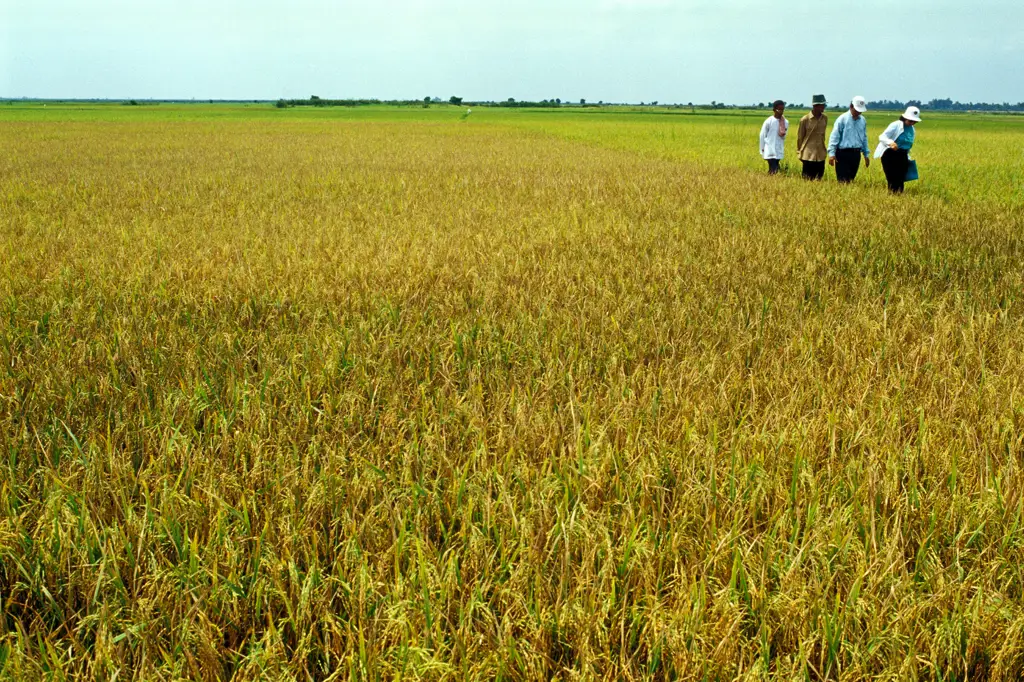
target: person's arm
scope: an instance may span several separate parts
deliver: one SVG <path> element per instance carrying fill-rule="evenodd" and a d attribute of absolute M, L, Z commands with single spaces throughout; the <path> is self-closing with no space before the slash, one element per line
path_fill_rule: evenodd
<path fill-rule="evenodd" d="M 802 150 L 807 140 L 807 120 L 802 118 L 800 121 L 798 128 L 797 141 L 797 150 L 798 154 L 802 153 Z"/>
<path fill-rule="evenodd" d="M 869 146 L 867 132 L 867 126 L 866 119 L 862 118 L 864 127 L 863 131 L 862 140 L 862 153 L 865 159 L 865 166 L 869 165 L 871 152 Z"/>
<path fill-rule="evenodd" d="M 879 137 L 879 141 L 891 149 L 896 149 L 897 146 L 895 141 L 899 134 L 898 132 L 899 126 L 897 121 L 888 126 L 885 130 Z"/>
<path fill-rule="evenodd" d="M 840 139 L 842 134 L 841 127 L 844 120 L 841 116 L 836 122 L 831 133 L 829 140 L 827 152 L 830 164 L 834 164 L 834 160 Z"/>
<path fill-rule="evenodd" d="M 759 143 L 759 152 L 763 157 L 764 153 L 765 143 L 766 137 L 768 133 L 768 129 L 770 124 L 770 120 L 766 120 L 763 124 L 760 132 Z"/>

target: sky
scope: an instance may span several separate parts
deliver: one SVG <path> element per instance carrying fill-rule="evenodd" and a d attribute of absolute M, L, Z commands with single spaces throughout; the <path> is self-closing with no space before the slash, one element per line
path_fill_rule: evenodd
<path fill-rule="evenodd" d="M 0 97 L 183 99 L 371 98 L 406 99 L 459 96 L 469 100 L 542 100 L 626 102 L 756 103 L 776 99 L 806 103 L 819 91 L 833 103 L 844 103 L 857 93 L 871 100 L 951 98 L 962 101 L 1024 101 L 1024 0 L 790 0 L 783 2 L 744 0 L 0 0 Z"/>

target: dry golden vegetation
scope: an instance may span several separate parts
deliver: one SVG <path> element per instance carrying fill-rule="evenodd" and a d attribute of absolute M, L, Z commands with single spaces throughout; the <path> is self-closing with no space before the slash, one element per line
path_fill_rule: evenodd
<path fill-rule="evenodd" d="M 1011 680 L 1024 675 L 1024 371 L 1022 119 L 946 119 L 923 123 L 917 140 L 924 179 L 900 198 L 888 197 L 877 165 L 850 187 L 765 177 L 755 151 L 759 114 L 743 117 L 488 112 L 316 112 L 195 109 L 63 111 L 0 113 L 0 673 L 4 679 L 608 679 Z M 874 115 L 873 136 L 889 121 Z"/>

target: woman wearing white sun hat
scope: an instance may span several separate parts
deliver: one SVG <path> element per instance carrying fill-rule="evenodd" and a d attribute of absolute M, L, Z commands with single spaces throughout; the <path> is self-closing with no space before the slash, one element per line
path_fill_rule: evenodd
<path fill-rule="evenodd" d="M 909 152 L 915 141 L 915 125 L 921 120 L 920 109 L 915 106 L 909 106 L 901 117 L 889 125 L 879 137 L 879 144 L 873 157 L 880 158 L 890 191 L 894 193 L 902 193 L 907 177 L 907 172 L 910 165 Z"/>

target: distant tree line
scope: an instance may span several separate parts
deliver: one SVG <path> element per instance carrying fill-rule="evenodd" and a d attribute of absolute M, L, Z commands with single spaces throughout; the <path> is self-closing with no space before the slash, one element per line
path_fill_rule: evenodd
<path fill-rule="evenodd" d="M 352 107 L 378 105 L 429 107 L 434 104 L 464 105 L 482 107 L 534 108 L 585 107 L 623 107 L 638 106 L 696 110 L 725 109 L 769 109 L 771 104 L 763 102 L 746 105 L 728 104 L 713 100 L 709 103 L 661 103 L 657 101 L 633 103 L 599 102 L 593 103 L 583 99 L 572 101 L 556 98 L 536 101 L 509 99 L 501 101 L 465 101 L 463 97 L 453 96 L 446 100 L 431 96 L 415 100 L 385 100 L 373 98 L 353 99 L 326 99 L 314 95 L 307 99 L 280 99 L 268 102 L 279 108 L 300 107 Z M 910 106 L 918 106 L 924 110 L 943 111 L 971 111 L 1024 113 L 1024 101 L 1016 103 L 962 102 L 946 98 L 925 102 L 918 100 L 877 100 L 868 102 L 869 108 L 885 110 L 900 110 Z M 26 97 L 12 98 L 0 97 L 0 103 L 10 104 L 32 102 L 70 103 L 79 102 L 104 103 L 120 101 L 100 98 L 62 99 L 30 98 Z M 196 103 L 200 101 L 195 99 L 133 99 L 120 102 L 128 106 L 156 105 L 163 103 Z M 232 104 L 243 103 L 264 104 L 269 100 L 243 100 L 209 99 L 200 102 Z M 841 111 L 847 109 L 848 103 L 838 102 L 829 106 L 830 110 Z M 804 109 L 803 103 L 788 103 L 787 107 L 792 110 Z"/>
<path fill-rule="evenodd" d="M 278 99 L 274 105 L 279 108 L 302 107 L 351 107 L 377 105 L 389 105 L 408 106 L 421 105 L 426 108 L 433 104 L 465 105 L 482 107 L 529 108 L 558 108 L 562 107 L 589 108 L 608 106 L 659 106 L 658 101 L 637 104 L 625 103 L 588 102 L 584 99 L 573 102 L 559 98 L 536 100 L 517 100 L 511 97 L 501 101 L 464 101 L 463 97 L 451 96 L 447 101 L 437 97 L 426 96 L 421 100 L 342 99 L 326 99 L 315 95 L 307 99 Z M 746 108 L 715 101 L 708 104 L 681 103 L 659 105 L 667 108 L 678 109 L 684 108 L 701 109 Z"/>
<path fill-rule="evenodd" d="M 391 100 L 369 99 L 325 99 L 315 95 L 307 99 L 280 99 L 274 104 L 278 108 L 301 107 L 305 106 L 322 107 L 351 107 L 375 105 L 404 105 L 408 106 L 421 104 L 421 100 Z"/>
<path fill-rule="evenodd" d="M 594 107 L 603 106 L 603 102 L 588 104 L 585 99 L 581 99 L 578 103 L 572 103 L 567 100 L 564 101 L 560 98 L 546 99 L 537 101 L 523 100 L 517 100 L 514 98 L 508 98 L 507 100 L 494 102 L 479 102 L 475 104 L 479 106 L 503 107 L 512 108 L 559 108 L 565 106 L 588 107 Z"/>
<path fill-rule="evenodd" d="M 376 105 L 419 106 L 426 108 L 434 104 L 466 105 L 482 107 L 537 108 L 624 106 L 635 106 L 627 103 L 588 102 L 584 98 L 574 102 L 557 98 L 536 101 L 511 98 L 501 101 L 464 101 L 464 97 L 452 96 L 447 100 L 429 96 L 419 100 L 343 99 L 325 99 L 315 95 L 307 99 L 278 99 L 275 105 L 279 108 L 300 107 L 352 107 Z M 911 106 L 918 106 L 924 110 L 947 111 L 1024 111 L 1024 102 L 1008 103 L 961 102 L 948 99 L 933 99 L 927 102 L 916 100 L 903 101 L 882 99 L 868 102 L 869 109 L 898 110 Z M 761 103 L 753 105 L 732 105 L 712 100 L 710 104 L 678 103 L 640 102 L 639 106 L 659 106 L 674 109 L 746 109 L 752 106 L 759 108 L 768 108 L 769 104 Z M 846 105 L 838 103 L 829 108 L 837 110 L 845 109 Z M 788 106 L 792 109 L 803 109 L 803 104 L 793 103 Z"/>
<path fill-rule="evenodd" d="M 910 106 L 916 106 L 924 110 L 947 111 L 1024 111 L 1024 101 L 1014 104 L 1007 102 L 1001 103 L 969 102 L 965 103 L 946 98 L 947 99 L 933 99 L 927 102 L 916 100 L 899 101 L 895 100 L 887 100 L 869 101 L 868 108 L 895 110 L 905 109 Z"/>
<path fill-rule="evenodd" d="M 432 104 L 449 104 L 458 106 L 464 103 L 464 97 L 452 96 L 446 101 L 436 97 L 427 96 L 420 100 L 343 99 L 325 99 L 315 95 L 307 99 L 279 99 L 274 105 L 280 108 L 311 106 L 316 107 L 349 107 L 375 105 L 402 105 L 406 106 L 417 105 L 428 107 Z M 465 102 L 467 105 L 478 106 L 507 107 L 523 108 L 532 107 L 544 108 L 569 106 L 568 102 L 564 102 L 559 98 L 536 101 L 518 101 L 513 98 L 498 102 L 482 101 Z M 587 104 L 585 100 L 580 99 L 579 104 L 574 106 L 604 106 L 604 101 L 596 104 Z"/>

